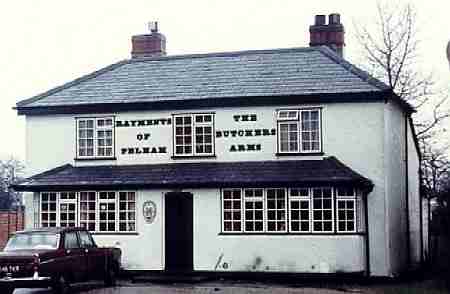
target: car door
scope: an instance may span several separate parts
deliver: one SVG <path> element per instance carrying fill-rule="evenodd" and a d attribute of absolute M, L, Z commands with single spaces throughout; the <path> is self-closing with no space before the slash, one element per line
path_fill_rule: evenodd
<path fill-rule="evenodd" d="M 102 250 L 97 247 L 91 235 L 86 231 L 79 231 L 78 233 L 80 241 L 81 247 L 82 247 L 86 262 L 86 269 L 89 279 L 98 278 L 102 278 L 104 273 L 105 265 L 105 258 Z"/>
<path fill-rule="evenodd" d="M 87 274 L 86 265 L 86 258 L 84 252 L 80 246 L 78 238 L 76 231 L 70 231 L 65 233 L 64 238 L 64 245 L 65 255 L 64 262 L 65 274 L 67 278 L 70 278 L 74 281 L 81 281 L 85 279 Z"/>

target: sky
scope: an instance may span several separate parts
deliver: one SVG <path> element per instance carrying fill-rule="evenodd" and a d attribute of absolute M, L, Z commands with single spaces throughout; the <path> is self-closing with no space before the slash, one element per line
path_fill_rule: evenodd
<path fill-rule="evenodd" d="M 361 61 L 361 54 L 355 36 L 354 23 L 371 25 L 376 16 L 376 0 L 318 0 L 314 1 L 288 0 L 193 0 L 187 1 L 159 0 L 133 0 L 123 1 L 83 0 L 73 1 L 51 0 L 1 0 L 0 8 L 0 158 L 15 157 L 25 161 L 25 118 L 12 109 L 18 101 L 31 97 L 115 62 L 130 58 L 132 35 L 147 33 L 147 22 L 157 20 L 161 32 L 167 37 L 167 55 L 218 52 L 257 49 L 284 48 L 309 46 L 309 28 L 316 14 L 340 13 L 346 32 L 345 58 L 351 61 Z M 418 16 L 418 22 L 421 60 L 425 70 L 433 71 L 438 82 L 444 85 L 450 85 L 450 68 L 444 51 L 450 38 L 450 2 L 446 0 L 414 0 L 409 2 L 413 4 Z M 389 3 L 406 3 L 400 0 Z"/>

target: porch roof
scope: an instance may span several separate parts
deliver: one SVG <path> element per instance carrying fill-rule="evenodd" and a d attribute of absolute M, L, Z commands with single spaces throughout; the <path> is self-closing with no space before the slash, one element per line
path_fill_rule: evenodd
<path fill-rule="evenodd" d="M 36 175 L 14 184 L 11 186 L 17 191 L 57 191 L 98 189 L 132 189 L 155 188 L 170 188 L 174 189 L 199 188 L 246 187 L 281 187 L 307 185 L 351 185 L 369 190 L 374 186 L 371 181 L 354 171 L 334 157 L 327 157 L 322 159 L 312 160 L 282 160 L 235 162 L 207 162 L 133 165 L 74 166 L 67 164 Z"/>

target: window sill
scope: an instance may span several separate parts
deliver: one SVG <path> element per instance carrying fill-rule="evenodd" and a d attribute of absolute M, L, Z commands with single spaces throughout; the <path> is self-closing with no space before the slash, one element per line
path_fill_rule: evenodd
<path fill-rule="evenodd" d="M 309 232 L 304 233 L 298 232 L 278 232 L 280 233 L 274 232 L 257 232 L 253 233 L 249 232 L 241 232 L 243 233 L 236 232 L 232 232 L 228 233 L 224 232 L 222 232 L 217 235 L 222 236 L 278 236 L 276 235 L 285 236 L 350 236 L 363 236 L 367 234 L 363 232 L 351 232 L 347 233 L 343 232 L 338 233 L 336 232 L 321 233 L 319 232 L 315 233 Z"/>
<path fill-rule="evenodd" d="M 179 155 L 174 155 L 170 157 L 175 160 L 180 159 L 195 159 L 212 158 L 216 158 L 216 157 L 215 153 L 214 155 L 189 155 L 185 156 Z"/>
<path fill-rule="evenodd" d="M 75 161 L 102 161 L 113 160 L 117 160 L 117 158 L 115 157 L 94 157 L 90 158 L 74 158 Z"/>
<path fill-rule="evenodd" d="M 324 154 L 324 152 L 311 152 L 309 153 L 277 153 L 274 155 L 279 156 L 323 156 Z"/>
<path fill-rule="evenodd" d="M 131 235 L 136 236 L 140 234 L 137 232 L 91 232 L 91 235 L 115 235 L 113 236 L 122 235 Z"/>

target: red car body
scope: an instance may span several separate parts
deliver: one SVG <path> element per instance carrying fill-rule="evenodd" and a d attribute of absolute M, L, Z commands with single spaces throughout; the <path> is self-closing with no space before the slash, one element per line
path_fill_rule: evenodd
<path fill-rule="evenodd" d="M 5 294 L 12 293 L 15 288 L 37 288 L 52 287 L 58 293 L 66 293 L 71 283 L 93 280 L 104 280 L 107 285 L 115 284 L 115 278 L 120 269 L 121 250 L 117 248 L 105 248 L 97 246 L 89 232 L 83 228 L 43 228 L 18 232 L 12 235 L 4 251 L 0 253 L 0 293 Z"/>

